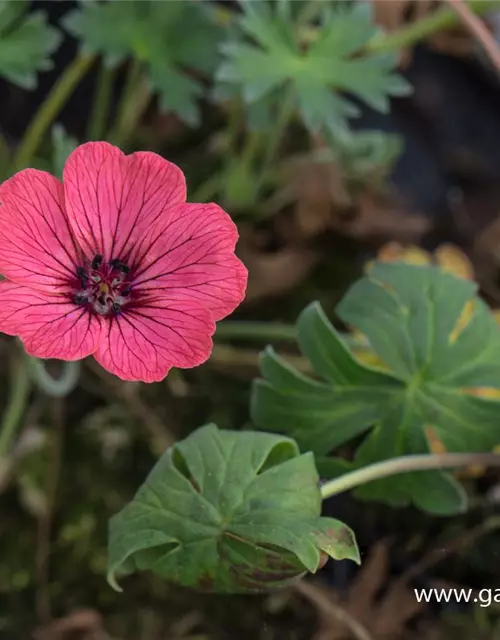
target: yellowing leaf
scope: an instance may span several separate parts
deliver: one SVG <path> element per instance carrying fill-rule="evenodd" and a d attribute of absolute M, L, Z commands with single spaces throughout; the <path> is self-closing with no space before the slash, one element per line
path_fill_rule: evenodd
<path fill-rule="evenodd" d="M 462 392 L 472 396 L 479 397 L 487 399 L 500 399 L 500 389 L 491 388 L 487 387 L 481 387 L 479 388 L 471 388 L 463 389 Z"/>
<path fill-rule="evenodd" d="M 471 298 L 465 305 L 456 323 L 454 328 L 450 334 L 449 339 L 449 343 L 452 344 L 456 341 L 462 332 L 468 325 L 473 316 L 475 309 L 475 301 Z"/>
<path fill-rule="evenodd" d="M 429 449 L 431 453 L 436 454 L 441 454 L 447 452 L 447 448 L 439 438 L 434 427 L 430 426 L 425 428 L 425 433 L 427 440 L 429 444 Z"/>
<path fill-rule="evenodd" d="M 436 265 L 385 264 L 378 262 L 369 274 L 353 285 L 336 309 L 336 314 L 347 326 L 355 326 L 387 368 L 383 370 L 365 364 L 373 355 L 354 354 L 365 345 L 341 338 L 318 304 L 312 304 L 303 311 L 298 322 L 298 338 L 301 351 L 310 361 L 316 375 L 313 380 L 295 371 L 269 348 L 261 358 L 262 379 L 255 382 L 252 409 L 253 423 L 264 429 L 279 427 L 295 438 L 303 450 L 314 451 L 323 476 L 330 477 L 383 460 L 402 455 L 449 451 L 489 451 L 500 442 L 498 427 L 500 376 L 500 329 L 489 308 L 476 294 L 478 288 L 471 280 L 452 275 Z M 449 514 L 463 510 L 466 495 L 453 475 L 441 472 L 405 474 L 395 482 L 391 479 L 371 482 L 355 490 L 356 497 L 386 502 L 394 506 L 415 505 L 432 513 Z M 332 452 L 344 443 L 365 434 L 351 461 L 331 457 Z M 481 390 L 473 394 L 466 391 L 474 387 Z"/>
<path fill-rule="evenodd" d="M 466 255 L 456 246 L 449 244 L 443 244 L 434 251 L 434 256 L 436 264 L 441 267 L 446 271 L 460 277 L 467 279 L 473 279 L 474 276 L 474 272 L 472 264 Z"/>
<path fill-rule="evenodd" d="M 378 253 L 378 261 L 383 262 L 403 262 L 416 265 L 424 265 L 432 263 L 432 258 L 431 254 L 417 246 L 413 245 L 406 247 L 398 243 L 392 242 L 383 246 Z"/>

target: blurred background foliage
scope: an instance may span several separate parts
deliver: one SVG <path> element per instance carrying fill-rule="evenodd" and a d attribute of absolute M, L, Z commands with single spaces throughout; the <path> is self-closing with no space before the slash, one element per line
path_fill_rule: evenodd
<path fill-rule="evenodd" d="M 293 323 L 310 300 L 319 300 L 329 317 L 348 286 L 374 258 L 436 264 L 479 283 L 482 295 L 494 310 L 500 307 L 500 188 L 500 98 L 498 71 L 447 2 L 428 0 L 213 2 L 208 0 L 73 2 L 0 0 L 0 178 L 29 165 L 60 173 L 67 155 L 81 141 L 107 139 L 128 151 L 150 149 L 179 164 L 187 176 L 190 201 L 217 201 L 232 214 L 240 229 L 239 254 L 251 272 L 247 300 L 229 321 L 220 324 L 212 359 L 196 370 L 172 372 L 164 382 L 149 386 L 120 382 L 90 362 L 84 362 L 69 395 L 62 397 L 31 375 L 15 340 L 1 337 L 0 444 L 0 638 L 47 640 L 288 640 L 500 639 L 500 605 L 417 604 L 412 587 L 500 588 L 499 471 L 470 468 L 460 474 L 471 499 L 468 513 L 450 518 L 433 518 L 418 511 L 357 502 L 348 494 L 325 502 L 324 513 L 345 521 L 356 531 L 363 557 L 361 570 L 344 562 L 327 564 L 316 578 L 279 593 L 252 597 L 201 595 L 171 587 L 146 573 L 124 580 L 125 593 L 116 595 L 105 583 L 107 520 L 131 498 L 163 449 L 211 420 L 224 429 L 249 426 L 249 385 L 258 372 L 258 351 L 271 342 L 300 368 Z M 498 2 L 467 2 L 470 11 L 485 17 L 493 38 L 499 34 Z M 63 371 L 59 363 L 48 363 L 46 372 L 57 377 Z M 373 354 L 361 349 L 358 356 L 373 363 Z M 336 452 L 349 458 L 351 448 Z"/>

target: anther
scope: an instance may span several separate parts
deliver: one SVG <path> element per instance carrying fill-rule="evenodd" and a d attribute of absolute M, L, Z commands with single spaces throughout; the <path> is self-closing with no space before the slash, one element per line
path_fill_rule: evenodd
<path fill-rule="evenodd" d="M 80 266 L 76 268 L 76 273 L 79 279 L 85 279 L 87 276 L 85 268 L 81 266 Z"/>
<path fill-rule="evenodd" d="M 128 296 L 131 292 L 131 287 L 129 286 L 127 287 L 121 291 L 121 295 L 124 296 Z"/>
<path fill-rule="evenodd" d="M 99 254 L 97 254 L 93 259 L 91 266 L 92 266 L 92 269 L 99 269 L 102 264 L 103 256 Z"/>
<path fill-rule="evenodd" d="M 115 269 L 120 271 L 123 273 L 128 273 L 130 270 L 128 266 L 124 264 L 121 260 L 115 258 L 111 260 L 109 264 L 112 269 Z"/>
<path fill-rule="evenodd" d="M 119 303 L 117 302 L 113 302 L 112 306 L 112 310 L 116 313 L 118 313 L 119 312 L 121 307 Z"/>
<path fill-rule="evenodd" d="M 82 305 L 88 303 L 88 296 L 84 293 L 76 293 L 73 297 L 73 301 L 75 304 Z"/>

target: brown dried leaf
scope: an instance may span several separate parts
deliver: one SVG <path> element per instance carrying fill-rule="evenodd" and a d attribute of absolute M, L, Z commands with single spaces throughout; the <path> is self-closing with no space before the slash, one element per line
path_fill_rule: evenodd
<path fill-rule="evenodd" d="M 409 242 L 419 240 L 431 227 L 431 222 L 428 218 L 421 214 L 405 212 L 394 200 L 384 195 L 366 189 L 357 200 L 357 210 L 350 220 L 342 220 L 336 228 L 352 237 L 363 239 L 374 239 L 381 240 L 389 238 L 403 242 Z"/>
<path fill-rule="evenodd" d="M 331 226 L 331 221 L 335 214 L 336 208 L 347 209 L 351 206 L 351 199 L 347 191 L 341 169 L 338 164 L 314 161 L 310 154 L 291 159 L 284 168 L 284 186 L 267 202 L 267 210 L 272 214 L 292 204 L 294 221 L 302 237 L 315 237 Z M 318 141 L 313 141 L 313 153 L 321 150 L 326 147 Z"/>
<path fill-rule="evenodd" d="M 292 289 L 304 280 L 318 261 L 320 256 L 314 251 L 303 247 L 287 247 L 275 252 L 266 252 L 253 250 L 243 246 L 240 250 L 240 256 L 249 271 L 249 279 L 246 296 L 246 302 L 254 301 L 260 299 L 281 294 Z"/>
<path fill-rule="evenodd" d="M 298 236 L 308 238 L 317 236 L 330 228 L 348 236 L 365 240 L 383 240 L 390 239 L 408 242 L 417 240 L 432 227 L 430 220 L 422 215 L 405 211 L 402 204 L 398 203 L 393 195 L 384 193 L 375 181 L 372 185 L 368 179 L 356 191 L 348 188 L 346 177 L 338 163 L 315 159 L 315 155 L 327 149 L 321 140 L 317 139 L 313 141 L 313 153 L 289 161 L 285 168 L 285 185 L 267 204 L 267 213 L 275 213 L 288 206 L 293 205 L 293 220 Z"/>
<path fill-rule="evenodd" d="M 406 636 L 406 625 L 426 604 L 417 602 L 412 588 L 395 581 L 390 582 L 383 596 L 378 597 L 381 590 L 390 579 L 388 573 L 388 560 L 389 550 L 387 541 L 381 541 L 372 548 L 356 579 L 344 597 L 340 597 L 332 590 L 308 583 L 307 590 L 299 590 L 317 607 L 320 620 L 320 628 L 313 640 L 342 640 L 368 638 L 375 640 L 403 640 Z M 330 609 L 327 602 L 331 603 Z"/>

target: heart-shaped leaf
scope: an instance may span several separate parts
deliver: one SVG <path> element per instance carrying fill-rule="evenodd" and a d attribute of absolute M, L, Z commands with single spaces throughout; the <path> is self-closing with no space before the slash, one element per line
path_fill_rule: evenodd
<path fill-rule="evenodd" d="M 318 461 L 319 470 L 333 476 L 333 467 L 343 471 L 404 454 L 428 452 L 430 430 L 450 452 L 491 450 L 499 441 L 500 404 L 497 400 L 475 395 L 478 388 L 500 388 L 500 329 L 488 307 L 477 297 L 475 284 L 446 273 L 438 267 L 378 263 L 368 275 L 353 285 L 338 307 L 337 313 L 344 322 L 361 330 L 384 365 L 384 370 L 367 367 L 358 361 L 316 303 L 305 309 L 298 321 L 299 344 L 321 380 L 310 379 L 294 370 L 269 349 L 262 356 L 261 370 L 264 380 L 256 380 L 252 404 L 253 421 L 261 428 L 279 430 L 292 435 L 303 449 L 324 455 L 350 439 L 371 430 L 358 448 L 353 462 L 334 466 L 331 460 Z M 412 501 L 423 509 L 440 513 L 456 512 L 464 506 L 464 492 L 450 475 L 438 472 L 404 474 L 399 478 L 376 481 L 357 490 L 358 495 L 403 506 Z"/>
<path fill-rule="evenodd" d="M 110 523 L 108 581 L 117 589 L 115 574 L 149 569 L 174 583 L 205 591 L 226 592 L 258 592 L 283 586 L 307 572 L 315 572 L 322 563 L 321 552 L 337 559 L 351 559 L 360 562 L 353 532 L 338 520 L 320 517 L 321 497 L 312 453 L 300 455 L 296 444 L 288 438 L 264 433 L 221 431 L 214 425 L 207 425 L 166 451 L 134 498 Z"/>

